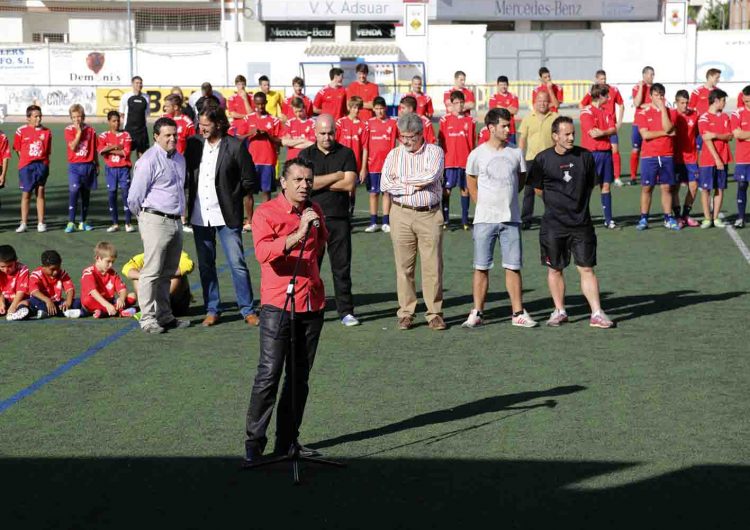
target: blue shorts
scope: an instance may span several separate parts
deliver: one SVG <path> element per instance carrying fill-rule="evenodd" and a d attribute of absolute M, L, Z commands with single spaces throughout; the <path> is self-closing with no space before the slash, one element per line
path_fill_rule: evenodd
<path fill-rule="evenodd" d="M 516 133 L 511 133 L 513 134 L 509 134 L 508 139 L 507 141 L 510 143 L 515 145 L 516 143 Z"/>
<path fill-rule="evenodd" d="M 45 187 L 49 173 L 49 166 L 43 162 L 39 161 L 34 161 L 19 170 L 19 175 L 20 189 L 24 192 L 30 193 L 38 187 Z"/>
<path fill-rule="evenodd" d="M 275 165 L 268 165 L 256 164 L 256 170 L 260 183 L 260 191 L 269 193 L 276 191 L 276 170 Z"/>
<path fill-rule="evenodd" d="M 682 183 L 697 182 L 699 179 L 699 167 L 694 163 L 685 164 L 675 163 L 674 168 L 675 177 L 677 182 Z"/>
<path fill-rule="evenodd" d="M 380 185 L 381 177 L 381 172 L 369 172 L 365 182 L 367 191 L 372 194 L 377 194 L 381 193 Z"/>
<path fill-rule="evenodd" d="M 69 190 L 74 191 L 80 188 L 85 188 L 89 190 L 97 189 L 97 166 L 93 163 L 69 163 L 69 169 L 68 173 L 69 181 Z"/>
<path fill-rule="evenodd" d="M 641 186 L 668 185 L 676 185 L 673 158 L 670 156 L 655 156 L 653 157 L 641 158 Z"/>
<path fill-rule="evenodd" d="M 496 241 L 499 240 L 501 251 L 503 268 L 516 271 L 522 268 L 522 247 L 520 223 L 477 223 L 473 225 L 474 257 L 474 269 L 479 270 L 491 270 L 494 265 L 493 255 Z"/>
<path fill-rule="evenodd" d="M 619 145 L 619 137 L 617 133 L 610 135 L 610 144 L 615 145 Z"/>
<path fill-rule="evenodd" d="M 698 151 L 701 151 L 702 150 L 703 142 L 702 136 L 698 135 L 696 138 L 696 147 Z"/>
<path fill-rule="evenodd" d="M 595 163 L 595 168 L 597 176 L 599 179 L 600 184 L 607 183 L 612 183 L 614 180 L 614 171 L 612 153 L 611 151 L 596 151 L 592 152 Z"/>
<path fill-rule="evenodd" d="M 707 167 L 700 167 L 700 175 L 699 182 L 700 188 L 704 190 L 723 189 L 727 189 L 727 170 L 719 170 L 714 166 L 709 166 Z"/>
<path fill-rule="evenodd" d="M 632 149 L 640 149 L 642 144 L 642 138 L 638 128 L 634 123 L 632 129 L 631 135 Z"/>
<path fill-rule="evenodd" d="M 457 186 L 463 190 L 467 188 L 466 176 L 466 172 L 465 168 L 446 168 L 444 171 L 444 176 L 443 187 L 447 189 L 451 189 Z"/>
<path fill-rule="evenodd" d="M 108 190 L 114 190 L 118 188 L 123 189 L 129 189 L 130 183 L 130 167 L 105 167 L 105 174 L 106 182 Z"/>
<path fill-rule="evenodd" d="M 734 178 L 736 182 L 750 182 L 750 163 L 743 164 L 735 164 Z"/>

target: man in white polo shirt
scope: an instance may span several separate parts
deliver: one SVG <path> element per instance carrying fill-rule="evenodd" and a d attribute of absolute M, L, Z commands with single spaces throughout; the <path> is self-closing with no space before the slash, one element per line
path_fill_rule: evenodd
<path fill-rule="evenodd" d="M 489 270 L 494 267 L 493 256 L 495 244 L 499 239 L 507 291 L 511 302 L 513 325 L 530 328 L 538 325 L 523 308 L 521 269 L 522 265 L 521 220 L 517 197 L 525 179 L 526 165 L 521 149 L 508 144 L 511 116 L 507 109 L 496 108 L 489 111 L 484 120 L 489 133 L 489 140 L 472 151 L 467 160 L 467 183 L 471 198 L 476 204 L 473 233 L 474 247 L 474 262 L 473 289 L 474 307 L 462 327 L 473 328 L 483 324 L 483 311 L 489 284 Z"/>

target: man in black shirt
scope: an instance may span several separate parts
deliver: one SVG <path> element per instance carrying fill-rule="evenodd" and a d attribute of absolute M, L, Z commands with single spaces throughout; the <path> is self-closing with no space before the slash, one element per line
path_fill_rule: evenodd
<path fill-rule="evenodd" d="M 353 151 L 335 141 L 335 128 L 333 116 L 323 114 L 317 120 L 315 126 L 316 143 L 302 150 L 297 156 L 312 163 L 314 167 L 314 182 L 311 200 L 320 205 L 325 216 L 325 224 L 329 233 L 327 248 L 334 281 L 334 288 L 337 310 L 342 323 L 346 326 L 357 326 L 359 322 L 354 315 L 351 275 L 352 248 L 351 243 L 351 222 L 349 213 L 350 199 L 349 192 L 354 191 L 357 174 L 356 163 Z M 318 259 L 321 264 L 324 255 L 322 252 Z"/>
<path fill-rule="evenodd" d="M 571 253 L 580 274 L 582 291 L 591 308 L 590 327 L 611 328 L 615 324 L 601 311 L 598 281 L 593 269 L 596 264 L 596 251 L 597 241 L 589 210 L 589 201 L 593 189 L 598 184 L 593 156 L 590 151 L 574 145 L 575 129 L 572 119 L 561 115 L 552 123 L 552 135 L 555 145 L 543 151 L 536 156 L 532 165 L 528 182 L 543 199 L 545 209 L 540 230 L 541 262 L 548 267 L 548 285 L 556 308 L 546 323 L 554 328 L 569 320 L 564 306 L 565 285 L 563 270 L 569 265 Z"/>
<path fill-rule="evenodd" d="M 123 94 L 121 98 L 119 111 L 124 124 L 123 129 L 129 133 L 132 139 L 132 151 L 135 151 L 139 157 L 149 148 L 149 144 L 147 126 L 147 120 L 150 114 L 150 104 L 148 95 L 142 92 L 143 84 L 143 79 L 139 76 L 134 76 L 131 81 L 133 91 Z"/>

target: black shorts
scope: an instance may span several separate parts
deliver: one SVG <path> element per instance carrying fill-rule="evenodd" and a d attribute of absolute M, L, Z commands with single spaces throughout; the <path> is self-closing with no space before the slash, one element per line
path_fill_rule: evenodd
<path fill-rule="evenodd" d="M 593 225 L 569 228 L 558 225 L 551 227 L 543 221 L 540 230 L 541 263 L 544 265 L 557 270 L 565 269 L 570 263 L 571 252 L 575 263 L 579 267 L 594 267 L 596 263 L 596 257 L 597 239 Z"/>
<path fill-rule="evenodd" d="M 131 150 L 139 154 L 143 154 L 149 147 L 148 130 L 144 128 L 145 129 L 131 130 L 126 130 L 130 135 L 132 139 Z"/>

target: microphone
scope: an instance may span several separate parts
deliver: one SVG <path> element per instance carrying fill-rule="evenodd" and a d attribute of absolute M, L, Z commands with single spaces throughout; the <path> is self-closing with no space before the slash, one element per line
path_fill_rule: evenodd
<path fill-rule="evenodd" d="M 312 226 L 316 228 L 320 228 L 320 223 L 319 219 L 314 219 L 311 223 Z M 308 200 L 305 204 L 305 209 L 310 208 L 312 208 L 312 202 Z"/>

